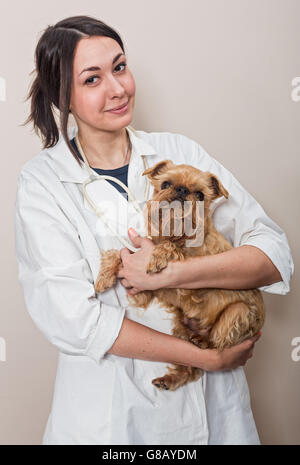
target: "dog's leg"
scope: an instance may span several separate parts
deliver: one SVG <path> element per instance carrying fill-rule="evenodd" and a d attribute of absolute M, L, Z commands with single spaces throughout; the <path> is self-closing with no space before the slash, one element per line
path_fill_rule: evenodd
<path fill-rule="evenodd" d="M 146 290 L 140 292 L 135 295 L 128 295 L 128 300 L 130 304 L 131 305 L 135 307 L 140 307 L 146 309 L 154 298 L 154 293 L 150 290 Z"/>
<path fill-rule="evenodd" d="M 168 390 L 173 391 L 187 383 L 198 380 L 203 374 L 203 370 L 199 368 L 187 366 L 179 365 L 174 365 L 174 367 L 167 366 L 168 374 L 164 375 L 163 377 L 155 378 L 152 382 L 158 389 L 163 390 Z"/>
<path fill-rule="evenodd" d="M 96 292 L 103 292 L 107 289 L 111 288 L 116 282 L 117 278 L 117 274 L 119 270 L 122 266 L 122 261 L 120 257 L 120 251 L 116 249 L 111 249 L 101 253 L 101 267 L 96 281 L 95 288 Z"/>
<path fill-rule="evenodd" d="M 169 261 L 174 260 L 176 261 L 184 259 L 184 255 L 176 246 L 176 245 L 169 241 L 164 242 L 155 246 L 152 252 L 146 271 L 148 273 L 156 273 L 167 267 Z"/>
<path fill-rule="evenodd" d="M 187 318 L 183 312 L 180 308 L 175 308 L 171 313 L 175 313 L 174 320 L 173 318 L 173 323 L 172 334 L 177 337 L 194 343 L 195 344 L 196 343 L 192 340 L 196 333 L 195 332 L 195 328 L 190 324 L 191 320 L 197 320 Z"/>
<path fill-rule="evenodd" d="M 180 318 L 176 317 L 174 318 L 173 323 L 172 334 L 177 337 L 185 340 L 189 341 L 192 335 L 192 331 L 191 330 L 184 322 L 185 317 L 184 316 L 181 310 L 180 309 L 181 313 L 182 314 Z"/>
<path fill-rule="evenodd" d="M 200 368 L 184 366 L 182 365 L 175 365 L 172 367 L 168 367 L 168 373 L 162 377 L 157 378 L 151 381 L 158 389 L 163 390 L 170 390 L 172 391 L 189 382 L 194 381 L 200 378 L 203 372 Z M 173 327 L 172 332 L 173 335 L 179 338 L 189 341 L 191 336 L 193 333 L 188 326 L 184 323 L 186 319 L 181 309 L 174 307 L 170 313 L 174 313 Z"/>
<path fill-rule="evenodd" d="M 172 334 L 177 337 L 191 342 L 199 347 L 199 348 L 204 349 L 208 348 L 208 339 L 211 327 L 207 326 L 205 327 L 201 327 L 201 321 L 196 318 L 188 318 L 184 313 L 181 308 L 177 307 L 173 312 L 175 315 L 173 321 L 173 325 Z"/>
<path fill-rule="evenodd" d="M 246 339 L 255 335 L 261 328 L 263 323 L 263 319 L 259 319 L 256 309 L 249 306 L 242 302 L 238 302 L 229 305 L 221 314 L 210 333 L 210 347 L 215 348 L 221 351 L 226 347 L 230 347 L 240 343 Z"/>

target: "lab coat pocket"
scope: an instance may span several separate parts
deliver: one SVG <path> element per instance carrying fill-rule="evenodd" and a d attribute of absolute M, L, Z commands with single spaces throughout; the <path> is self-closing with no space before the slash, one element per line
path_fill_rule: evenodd
<path fill-rule="evenodd" d="M 162 362 L 151 362 L 134 359 L 134 376 L 135 382 L 144 395 L 152 404 L 152 408 L 156 410 L 157 419 L 156 430 L 166 433 L 193 426 L 193 427 L 198 423 L 202 423 L 202 419 L 197 415 L 199 407 L 194 404 L 198 402 L 191 393 L 192 389 L 190 385 L 185 385 L 174 391 L 170 391 L 160 390 L 152 384 L 152 380 L 167 373 L 167 365 L 172 365 Z"/>

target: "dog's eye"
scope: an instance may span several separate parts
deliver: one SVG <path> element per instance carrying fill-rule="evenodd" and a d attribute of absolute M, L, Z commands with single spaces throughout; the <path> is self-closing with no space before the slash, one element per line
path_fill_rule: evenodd
<path fill-rule="evenodd" d="M 167 181 L 164 181 L 161 185 L 161 189 L 166 189 L 170 187 L 171 185 L 171 183 Z"/>
<path fill-rule="evenodd" d="M 202 191 L 198 191 L 195 193 L 197 198 L 201 201 L 205 200 L 204 199 L 204 195 Z"/>

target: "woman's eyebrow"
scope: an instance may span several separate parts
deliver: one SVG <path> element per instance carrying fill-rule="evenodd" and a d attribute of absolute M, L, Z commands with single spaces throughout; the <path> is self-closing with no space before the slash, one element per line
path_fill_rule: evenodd
<path fill-rule="evenodd" d="M 93 66 L 86 68 L 81 71 L 79 75 L 80 76 L 83 72 L 92 71 L 100 70 L 102 69 L 98 66 Z M 113 60 L 112 63 L 113 64 L 118 60 L 120 56 L 124 55 L 125 57 L 124 53 L 120 53 L 116 55 Z"/>

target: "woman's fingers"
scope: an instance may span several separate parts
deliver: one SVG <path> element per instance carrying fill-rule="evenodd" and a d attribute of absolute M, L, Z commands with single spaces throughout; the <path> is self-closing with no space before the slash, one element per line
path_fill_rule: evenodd
<path fill-rule="evenodd" d="M 121 249 L 120 251 L 120 255 L 122 262 L 123 260 L 123 259 L 127 257 L 129 255 L 131 255 L 131 251 L 127 248 L 125 247 Z"/>
<path fill-rule="evenodd" d="M 248 342 L 249 346 L 250 347 L 254 347 L 254 344 L 258 341 L 261 336 L 262 332 L 260 330 L 257 334 L 246 340 Z"/>
<path fill-rule="evenodd" d="M 125 260 L 127 256 L 131 254 L 131 252 L 126 248 L 122 248 L 120 251 L 120 257 L 123 263 L 124 258 Z M 122 266 L 119 270 L 117 274 L 118 279 L 119 278 L 123 278 L 124 277 L 123 270 L 124 272 L 124 267 Z"/>
<path fill-rule="evenodd" d="M 127 294 L 130 295 L 134 295 L 140 292 L 140 290 L 133 287 L 132 288 L 128 290 Z"/>
<path fill-rule="evenodd" d="M 249 359 L 253 356 L 254 352 L 254 348 L 255 344 L 261 336 L 261 331 L 254 336 L 243 341 L 243 342 L 233 346 L 226 348 L 217 355 L 217 359 L 219 367 L 218 369 L 225 370 L 234 369 L 240 366 L 244 366 Z"/>
<path fill-rule="evenodd" d="M 247 343 L 249 348 L 248 349 L 245 353 L 245 357 L 243 365 L 245 365 L 247 361 L 248 360 L 253 357 L 254 352 L 254 348 L 255 344 L 261 336 L 261 330 L 259 333 L 243 342 L 242 344 Z"/>
<path fill-rule="evenodd" d="M 255 342 L 261 337 L 262 333 L 260 330 L 258 333 L 251 338 L 249 339 L 254 339 L 254 343 Z"/>
<path fill-rule="evenodd" d="M 248 359 L 251 358 L 252 358 L 254 350 L 255 349 L 253 349 L 249 351 L 248 355 Z"/>
<path fill-rule="evenodd" d="M 128 296 L 129 295 L 134 295 L 141 291 L 140 290 L 131 286 L 129 282 L 128 282 L 125 278 L 120 280 L 121 284 L 126 288 Z"/>
<path fill-rule="evenodd" d="M 131 289 L 132 287 L 126 278 L 122 279 L 120 281 L 123 286 L 127 289 Z"/>

